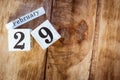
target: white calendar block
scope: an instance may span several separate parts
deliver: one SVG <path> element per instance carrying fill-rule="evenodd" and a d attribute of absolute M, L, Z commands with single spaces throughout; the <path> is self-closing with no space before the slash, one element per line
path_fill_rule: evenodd
<path fill-rule="evenodd" d="M 31 47 L 30 42 L 31 44 L 31 36 L 30 38 L 31 29 L 11 29 L 9 30 L 8 31 L 8 45 L 9 51 L 29 51 Z"/>
<path fill-rule="evenodd" d="M 45 12 L 45 11 L 43 7 L 41 7 L 33 11 L 22 16 L 6 24 L 6 28 L 9 29 L 13 29 L 18 27 L 28 22 L 41 16 L 46 13 Z"/>
<path fill-rule="evenodd" d="M 57 32 L 53 26 L 49 21 L 50 20 L 47 20 L 44 22 L 31 32 L 32 35 L 42 48 L 45 49 L 55 42 L 56 41 L 61 37 L 58 32 Z"/>

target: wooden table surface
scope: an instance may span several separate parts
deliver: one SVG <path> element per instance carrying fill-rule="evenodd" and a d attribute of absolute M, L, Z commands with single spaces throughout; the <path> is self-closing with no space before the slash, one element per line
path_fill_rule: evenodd
<path fill-rule="evenodd" d="M 0 80 L 120 80 L 120 0 L 0 0 Z M 42 6 L 45 8 L 46 14 L 19 27 L 20 28 L 29 28 L 34 29 L 44 21 L 47 19 L 49 19 L 61 36 L 61 39 L 60 39 L 48 48 L 45 50 L 42 49 L 37 42 L 33 39 L 33 45 L 31 50 L 27 52 L 23 51 L 18 51 L 14 52 L 8 51 L 8 32 L 5 26 L 6 23 L 34 10 Z"/>

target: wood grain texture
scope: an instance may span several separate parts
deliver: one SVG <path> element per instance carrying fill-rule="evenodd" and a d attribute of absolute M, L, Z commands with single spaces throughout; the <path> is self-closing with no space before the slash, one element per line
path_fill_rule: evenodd
<path fill-rule="evenodd" d="M 8 51 L 7 35 L 7 31 L 5 27 L 5 24 L 10 21 L 15 19 L 40 7 L 40 6 L 44 6 L 46 10 L 47 16 L 47 18 L 45 15 L 26 24 L 21 26 L 23 28 L 30 28 L 34 29 L 38 25 L 42 22 L 41 21 L 45 20 L 46 18 L 50 19 L 51 4 L 51 0 L 8 0 L 0 0 L 0 34 L 0 80 L 43 80 L 44 78 L 44 74 L 46 58 L 46 50 L 43 51 L 35 40 L 33 40 L 33 46 L 31 51 L 27 52 L 12 52 Z"/>
<path fill-rule="evenodd" d="M 97 23 L 96 22 L 97 26 L 95 27 L 97 27 L 96 31 L 99 31 L 95 33 L 97 33 L 96 41 L 95 41 L 93 54 L 92 67 L 90 78 L 90 80 L 120 80 L 120 0 L 99 0 L 98 4 L 98 8 Z"/>
<path fill-rule="evenodd" d="M 47 65 L 46 70 L 46 80 L 88 80 L 90 67 L 91 58 L 93 41 L 94 31 L 95 27 L 96 9 L 97 1 L 95 0 L 53 0 L 53 9 L 52 16 L 51 20 L 58 32 L 61 34 L 62 38 L 54 44 L 49 48 L 48 49 Z"/>
<path fill-rule="evenodd" d="M 120 39 L 120 0 L 8 0 L 0 0 L 0 56 L 0 80 L 120 80 Z M 43 51 L 35 40 L 33 38 L 33 46 L 31 51 L 27 52 L 12 52 L 8 51 L 8 45 L 7 41 L 8 37 L 7 29 L 5 28 L 5 24 L 10 21 L 15 19 L 40 7 L 40 6 L 44 6 L 47 15 L 44 15 L 19 27 L 20 28 L 30 28 L 34 29 L 35 28 L 46 19 L 48 18 L 52 23 L 60 34 L 61 34 L 62 38 L 56 42 L 46 50 Z"/>

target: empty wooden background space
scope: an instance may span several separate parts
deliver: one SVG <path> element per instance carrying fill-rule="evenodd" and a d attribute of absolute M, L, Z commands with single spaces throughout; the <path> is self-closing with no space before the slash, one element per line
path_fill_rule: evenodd
<path fill-rule="evenodd" d="M 0 80 L 120 80 L 120 0 L 0 0 Z M 41 23 L 47 19 L 49 19 L 61 36 L 61 39 L 60 39 L 47 49 L 46 50 L 42 50 L 38 44 L 33 38 L 33 45 L 31 50 L 27 52 L 14 52 L 8 51 L 8 32 L 5 26 L 6 23 L 34 10 L 40 7 L 42 6 L 44 7 L 46 11 L 46 15 L 44 15 L 19 27 L 22 28 L 29 28 L 33 29 L 37 27 Z"/>

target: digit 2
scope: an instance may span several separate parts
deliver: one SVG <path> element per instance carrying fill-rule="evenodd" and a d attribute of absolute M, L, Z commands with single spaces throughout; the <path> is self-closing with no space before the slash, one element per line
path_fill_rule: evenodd
<path fill-rule="evenodd" d="M 16 32 L 14 35 L 14 38 L 17 39 L 18 39 L 18 35 L 16 34 L 20 34 L 20 36 L 21 36 L 19 40 L 14 47 L 15 48 L 20 49 L 24 49 L 25 43 L 22 44 L 24 45 L 19 45 L 19 43 L 23 40 L 25 36 L 24 37 L 24 33 L 20 32 Z"/>
<path fill-rule="evenodd" d="M 50 37 L 50 41 L 49 39 L 45 39 L 45 42 L 48 44 L 52 42 L 53 40 L 53 35 L 49 29 L 45 27 L 44 27 L 40 28 L 40 30 L 38 32 L 40 37 L 42 38 L 46 38 L 48 36 Z M 47 34 L 46 35 L 43 33 L 42 32 L 43 29 Z"/>

